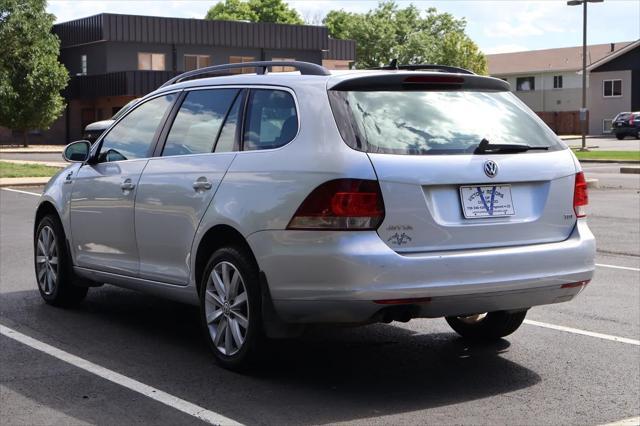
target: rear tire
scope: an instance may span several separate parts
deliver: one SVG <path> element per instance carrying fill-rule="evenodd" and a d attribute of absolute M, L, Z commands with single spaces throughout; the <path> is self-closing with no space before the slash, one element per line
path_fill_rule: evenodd
<path fill-rule="evenodd" d="M 61 307 L 71 307 L 77 305 L 86 297 L 88 290 L 87 286 L 81 286 L 74 284 L 80 281 L 73 272 L 71 257 L 69 253 L 62 225 L 56 215 L 46 215 L 39 222 L 34 238 L 34 265 L 38 287 L 41 297 L 49 304 Z"/>
<path fill-rule="evenodd" d="M 446 317 L 446 321 L 452 328 L 456 332 L 463 337 L 472 340 L 487 341 L 496 340 L 511 334 L 519 328 L 526 316 L 527 310 L 512 312 L 498 311 L 468 316 L 464 317 L 460 316 Z"/>
<path fill-rule="evenodd" d="M 212 254 L 201 278 L 199 291 L 201 310 L 201 322 L 210 348 L 219 364 L 225 368 L 238 371 L 244 370 L 252 366 L 257 359 L 257 354 L 264 340 L 264 333 L 262 319 L 262 308 L 258 269 L 253 259 L 244 249 L 237 247 L 226 247 L 217 250 Z"/>
<path fill-rule="evenodd" d="M 616 134 L 616 138 L 619 140 L 623 140 L 625 136 L 622 134 Z"/>

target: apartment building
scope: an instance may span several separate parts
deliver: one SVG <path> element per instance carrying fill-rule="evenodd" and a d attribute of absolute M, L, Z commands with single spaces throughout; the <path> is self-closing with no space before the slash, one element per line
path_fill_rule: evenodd
<path fill-rule="evenodd" d="M 487 55 L 490 76 L 501 78 L 510 83 L 513 92 L 534 111 L 555 131 L 560 134 L 579 134 L 581 130 L 579 118 L 579 112 L 582 105 L 582 46 L 573 47 Z M 599 63 L 603 66 L 605 58 L 612 58 L 634 49 L 638 42 L 624 42 L 593 45 L 587 46 L 587 63 L 591 71 Z M 602 120 L 609 119 L 614 106 L 606 108 L 602 106 L 605 99 L 601 96 L 595 96 L 589 87 L 587 94 L 587 104 L 589 111 L 589 134 L 599 134 L 603 132 Z M 591 87 L 589 82 L 594 77 L 587 75 L 587 86 Z M 631 78 L 631 70 L 624 76 Z M 629 91 L 631 87 L 630 82 L 626 86 Z"/>
<path fill-rule="evenodd" d="M 627 112 L 640 111 L 640 40 L 638 40 L 591 64 L 587 69 L 589 75 L 590 85 L 588 93 L 589 106 L 590 110 L 589 129 L 591 134 L 602 133 L 610 133 L 612 120 L 619 112 Z"/>

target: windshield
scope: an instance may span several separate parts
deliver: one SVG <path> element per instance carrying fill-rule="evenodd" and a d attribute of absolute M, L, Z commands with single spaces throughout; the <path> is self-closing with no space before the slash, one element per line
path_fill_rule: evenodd
<path fill-rule="evenodd" d="M 330 91 L 329 95 L 335 118 L 343 138 L 352 148 L 367 152 L 416 155 L 472 153 L 484 138 L 491 144 L 514 144 L 535 147 L 548 147 L 549 151 L 566 148 L 558 140 L 554 133 L 519 100 L 508 92 L 440 91 Z"/>

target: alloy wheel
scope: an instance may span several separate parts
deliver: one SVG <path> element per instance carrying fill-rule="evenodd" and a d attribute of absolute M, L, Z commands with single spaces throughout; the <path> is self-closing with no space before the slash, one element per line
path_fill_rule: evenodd
<path fill-rule="evenodd" d="M 246 339 L 249 325 L 249 301 L 244 281 L 238 269 L 231 262 L 223 261 L 216 264 L 209 275 L 206 286 L 205 299 L 205 311 L 207 326 L 215 347 L 224 355 L 231 356 L 237 353 L 242 347 Z"/>
<path fill-rule="evenodd" d="M 45 226 L 39 231 L 36 248 L 36 269 L 38 284 L 40 288 L 46 295 L 50 295 L 54 293 L 57 283 L 59 268 L 59 260 L 55 235 L 53 229 L 49 226 Z"/>

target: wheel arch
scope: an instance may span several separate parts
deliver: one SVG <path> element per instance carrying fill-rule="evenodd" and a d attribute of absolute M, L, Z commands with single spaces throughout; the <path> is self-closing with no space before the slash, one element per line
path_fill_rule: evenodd
<path fill-rule="evenodd" d="M 195 251 L 194 268 L 194 280 L 198 293 L 200 289 L 200 282 L 205 268 L 211 254 L 218 249 L 227 246 L 238 246 L 246 251 L 259 269 L 259 267 L 255 256 L 245 237 L 236 229 L 230 225 L 222 224 L 218 224 L 207 230 L 201 238 Z"/>
<path fill-rule="evenodd" d="M 43 200 L 39 205 L 36 211 L 34 223 L 34 235 L 42 218 L 50 214 L 55 215 L 59 222 L 62 224 L 61 216 L 60 214 L 52 202 L 48 200 Z"/>

